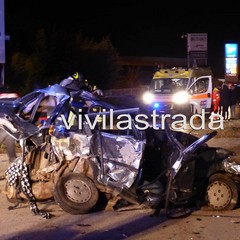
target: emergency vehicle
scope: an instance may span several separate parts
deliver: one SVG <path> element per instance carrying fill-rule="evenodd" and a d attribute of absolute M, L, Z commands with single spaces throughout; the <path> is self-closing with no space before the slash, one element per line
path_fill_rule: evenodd
<path fill-rule="evenodd" d="M 148 91 L 144 93 L 143 100 L 145 104 L 145 108 L 152 111 L 156 109 L 158 113 L 168 113 L 175 114 L 180 113 L 184 114 L 188 117 L 195 113 L 201 114 L 203 108 L 205 112 L 211 114 L 212 104 L 212 95 L 213 85 L 212 70 L 207 67 L 195 67 L 186 69 L 179 67 L 175 67 L 170 69 L 160 69 L 155 72 L 151 81 Z"/>

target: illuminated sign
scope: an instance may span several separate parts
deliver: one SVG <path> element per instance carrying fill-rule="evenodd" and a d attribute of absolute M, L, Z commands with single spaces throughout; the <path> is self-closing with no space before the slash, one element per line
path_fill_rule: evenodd
<path fill-rule="evenodd" d="M 237 58 L 226 58 L 225 61 L 225 65 L 226 75 L 231 76 L 236 76 L 237 74 Z"/>
<path fill-rule="evenodd" d="M 232 43 L 227 43 L 229 44 L 225 44 L 225 58 L 237 58 L 238 54 L 238 44 Z"/>
<path fill-rule="evenodd" d="M 229 43 L 225 44 L 225 76 L 228 77 L 237 77 L 238 75 L 238 44 L 234 43 Z"/>
<path fill-rule="evenodd" d="M 188 52 L 195 51 L 203 51 L 207 52 L 208 48 L 207 43 L 207 33 L 189 33 L 187 34 L 188 46 Z"/>

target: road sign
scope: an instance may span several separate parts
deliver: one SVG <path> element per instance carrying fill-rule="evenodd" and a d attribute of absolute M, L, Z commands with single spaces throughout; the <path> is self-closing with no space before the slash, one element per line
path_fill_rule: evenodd
<path fill-rule="evenodd" d="M 188 33 L 187 36 L 188 52 L 194 51 L 197 52 L 203 51 L 207 52 L 208 48 L 207 41 L 207 33 Z"/>

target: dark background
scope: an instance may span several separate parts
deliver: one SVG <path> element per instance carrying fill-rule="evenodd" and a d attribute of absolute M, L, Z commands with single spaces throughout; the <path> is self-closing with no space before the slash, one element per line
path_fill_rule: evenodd
<path fill-rule="evenodd" d="M 210 2 L 197 1 L 193 1 L 189 3 L 180 2 L 146 1 L 143 2 L 131 0 L 125 1 L 78 1 L 74 0 L 64 1 L 55 1 L 5 0 L 5 29 L 6 35 L 10 35 L 11 39 L 10 41 L 14 41 L 18 47 L 26 48 L 34 36 L 37 30 L 42 27 L 47 28 L 53 25 L 57 28 L 72 32 L 76 31 L 80 31 L 84 36 L 95 39 L 97 41 L 105 36 L 109 36 L 113 45 L 122 56 L 161 57 L 187 57 L 187 40 L 180 37 L 187 33 L 208 33 L 208 65 L 213 68 L 214 73 L 218 77 L 224 77 L 224 43 L 232 42 L 239 43 L 240 31 L 240 12 L 237 5 L 230 1 L 226 2 L 221 5 L 214 3 L 209 6 Z"/>

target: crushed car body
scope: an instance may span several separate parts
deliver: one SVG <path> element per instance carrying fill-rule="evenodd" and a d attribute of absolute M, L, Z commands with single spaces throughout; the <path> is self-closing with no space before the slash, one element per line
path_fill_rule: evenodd
<path fill-rule="evenodd" d="M 115 210 L 120 205 L 125 204 L 151 207 L 156 216 L 163 208 L 169 216 L 169 209 L 191 206 L 200 200 L 205 204 L 216 210 L 234 209 L 237 205 L 239 186 L 239 166 L 230 167 L 230 159 L 235 153 L 222 148 L 210 147 L 205 143 L 217 134 L 215 130 L 198 138 L 186 133 L 171 130 L 167 121 L 164 129 L 154 129 L 150 127 L 144 130 L 139 129 L 135 121 L 135 116 L 139 113 L 137 108 L 123 108 L 105 101 L 84 90 L 71 91 L 55 83 L 55 85 L 34 91 L 13 102 L 12 106 L 2 106 L 0 113 L 0 127 L 16 140 L 20 141 L 23 153 L 9 167 L 6 172 L 6 195 L 9 202 L 14 203 L 16 208 L 22 198 L 29 201 L 31 209 L 35 214 L 50 218 L 51 214 L 39 210 L 37 206 L 38 201 L 51 199 L 56 201 L 63 210 L 71 214 L 85 214 L 93 211 L 103 194 L 106 201 L 105 209 Z M 120 130 L 115 120 L 119 120 L 119 114 L 124 114 L 126 118 L 131 120 L 126 124 L 123 120 L 123 126 Z M 113 123 L 103 127 L 102 120 L 107 119 L 112 113 L 114 117 Z M 218 191 L 222 193 L 219 197 L 215 195 Z"/>

